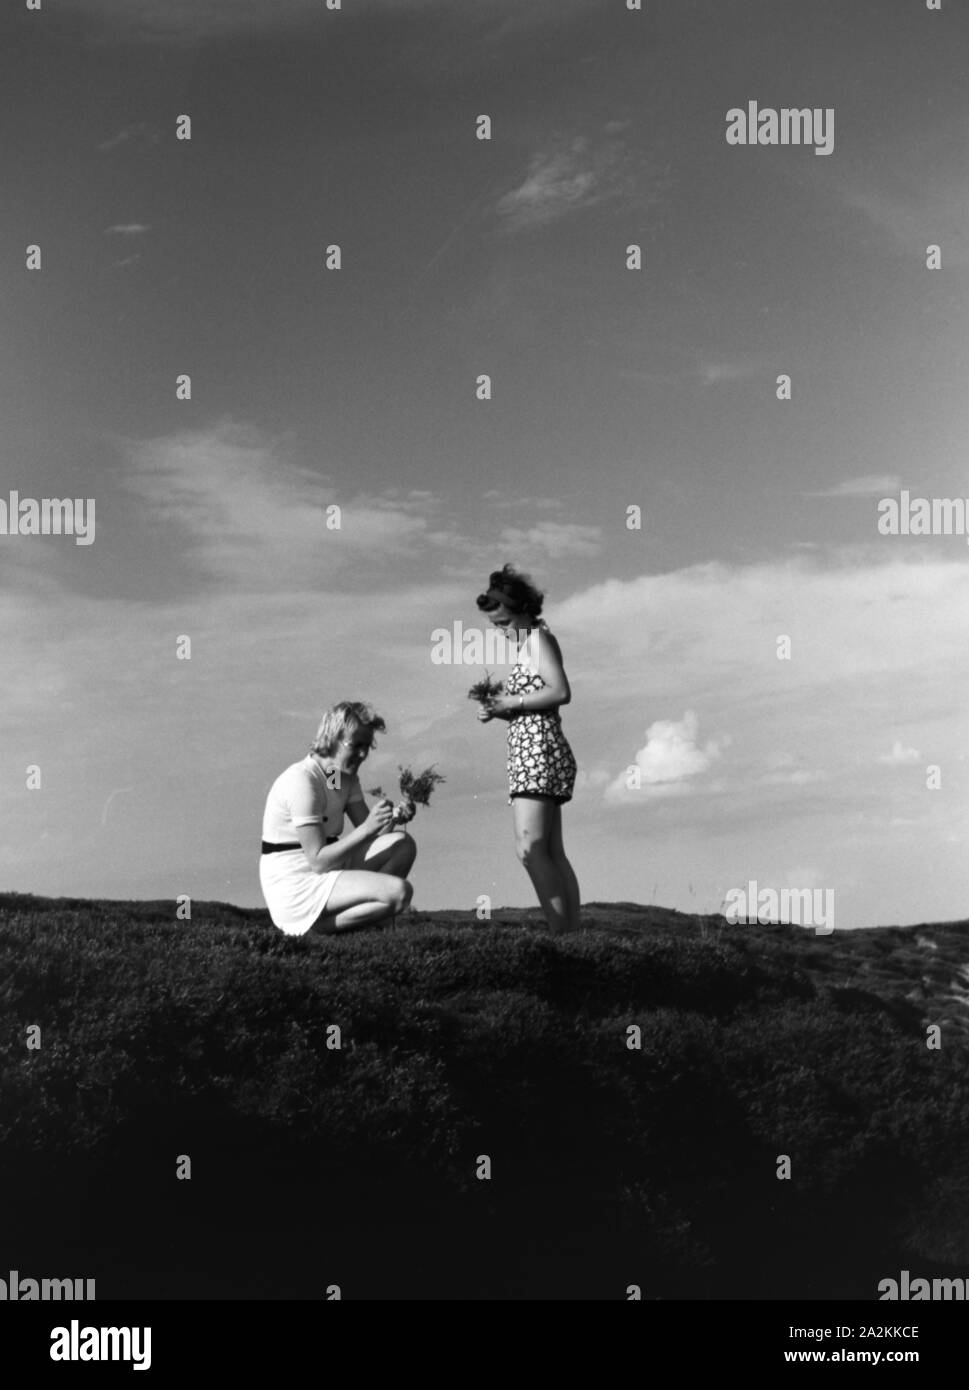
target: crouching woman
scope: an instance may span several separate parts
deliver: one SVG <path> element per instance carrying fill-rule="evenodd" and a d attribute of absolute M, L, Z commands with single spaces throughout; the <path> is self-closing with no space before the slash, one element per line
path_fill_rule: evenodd
<path fill-rule="evenodd" d="M 416 856 L 416 845 L 408 832 L 394 827 L 392 804 L 387 798 L 368 808 L 360 786 L 358 770 L 374 746 L 374 733 L 385 731 L 385 722 L 368 704 L 342 701 L 325 712 L 308 756 L 290 766 L 275 780 L 268 794 L 263 821 L 260 883 L 273 923 L 287 935 L 329 934 L 389 923 L 410 904 L 413 888 L 406 879 Z M 354 828 L 342 836 L 345 817 Z M 415 814 L 411 805 L 406 820 Z"/>

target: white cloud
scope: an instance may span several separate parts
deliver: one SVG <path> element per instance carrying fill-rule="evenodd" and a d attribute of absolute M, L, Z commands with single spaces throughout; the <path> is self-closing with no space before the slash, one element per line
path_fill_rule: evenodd
<path fill-rule="evenodd" d="M 583 135 L 535 153 L 531 158 L 522 181 L 500 198 L 495 209 L 504 232 L 509 234 L 532 231 L 573 213 L 621 197 L 642 207 L 661 202 L 669 185 L 669 166 L 660 167 L 654 158 L 633 153 L 620 138 L 610 135 L 592 142 Z"/>
<path fill-rule="evenodd" d="M 528 528 L 507 527 L 499 534 L 499 545 L 520 554 L 531 554 L 537 551 L 542 552 L 551 559 L 557 559 L 572 555 L 593 555 L 598 553 L 601 547 L 601 528 L 577 523 L 562 523 L 551 521 L 541 521 Z"/>
<path fill-rule="evenodd" d="M 105 229 L 105 235 L 116 234 L 128 236 L 133 235 L 142 235 L 150 230 L 150 225 L 135 223 L 128 224 L 115 224 Z"/>
<path fill-rule="evenodd" d="M 964 180 L 948 180 L 935 171 L 927 177 L 924 162 L 920 167 L 918 186 L 891 192 L 875 186 L 862 177 L 844 188 L 843 199 L 848 207 L 858 212 L 903 254 L 924 253 L 927 244 L 936 243 L 942 248 L 944 266 L 966 266 L 969 262 L 969 240 L 965 228 L 966 190 Z"/>
<path fill-rule="evenodd" d="M 302 751 L 323 706 L 338 698 L 371 698 L 390 722 L 369 786 L 400 761 L 441 764 L 448 798 L 421 820 L 421 879 L 436 884 L 441 906 L 461 897 L 461 864 L 481 862 L 482 834 L 491 845 L 505 802 L 503 729 L 478 724 L 465 692 L 481 670 L 431 664 L 431 631 L 458 616 L 474 620 L 473 544 L 451 526 L 447 498 L 404 488 L 360 499 L 375 531 L 339 553 L 320 543 L 317 523 L 334 481 L 291 463 L 286 442 L 228 426 L 129 446 L 123 471 L 140 490 L 131 497 L 106 487 L 95 547 L 67 550 L 16 537 L 1 545 L 0 634 L 6 661 L 0 708 L 9 765 L 41 764 L 47 796 L 26 801 L 12 778 L 0 794 L 12 828 L 5 841 L 19 858 L 15 888 L 104 896 L 219 895 L 229 873 L 245 901 L 259 900 L 251 853 L 267 781 Z M 613 810 L 649 806 L 652 848 L 684 875 L 701 862 L 710 881 L 741 882 L 753 855 L 761 882 L 779 882 L 795 846 L 800 863 L 822 865 L 846 918 L 896 920 L 912 876 L 936 886 L 905 912 L 957 916 L 947 894 L 960 867 L 969 820 L 952 809 L 967 802 L 963 691 L 969 678 L 969 576 L 964 565 L 934 558 L 869 560 L 856 551 L 742 566 L 710 564 L 623 581 L 614 578 L 568 596 L 550 586 L 545 614 L 561 643 L 574 695 L 562 718 L 581 770 L 565 838 L 595 896 L 648 897 L 641 816 Z M 948 798 L 927 796 L 916 778 L 898 778 L 889 804 L 871 748 L 891 748 L 904 707 L 907 733 L 947 768 Z M 186 577 L 181 589 L 125 598 L 123 582 L 143 539 L 161 533 L 165 573 Z M 650 723 L 637 763 L 646 771 L 641 792 L 626 791 L 616 774 L 643 739 L 643 708 L 668 715 Z M 119 543 L 124 551 L 118 571 L 72 585 L 70 567 L 103 565 Z M 792 634 L 794 660 L 776 661 L 777 632 Z M 174 660 L 178 633 L 192 636 L 192 661 Z M 110 792 L 138 784 L 138 795 L 116 796 L 100 826 Z M 435 579 L 427 579 L 428 536 L 434 534 Z M 148 864 L 137 852 L 147 837 L 154 847 Z M 217 579 L 199 584 L 196 566 Z"/>
<path fill-rule="evenodd" d="M 864 475 L 846 480 L 828 489 L 806 493 L 806 496 L 835 498 L 844 497 L 880 497 L 896 494 L 902 483 L 898 475 Z"/>
<path fill-rule="evenodd" d="M 643 788 L 648 791 L 658 789 L 669 794 L 670 784 L 677 784 L 681 793 L 684 789 L 681 784 L 707 770 L 721 755 L 721 748 L 728 740 L 709 740 L 703 748 L 697 745 L 698 720 L 694 711 L 688 709 L 681 721 L 657 720 L 646 731 L 646 744 L 636 752 L 632 766 L 638 768 L 641 788 L 627 787 L 628 773 L 626 769 L 606 788 L 605 797 L 609 802 L 635 800 Z"/>
<path fill-rule="evenodd" d="M 802 786 L 826 780 L 827 774 L 817 769 L 812 770 L 797 766 L 795 757 L 791 753 L 774 751 L 769 754 L 765 760 L 767 771 L 757 779 L 760 785 L 775 786 Z"/>
<path fill-rule="evenodd" d="M 142 122 L 136 122 L 122 129 L 115 135 L 97 145 L 97 149 L 102 152 L 109 152 L 131 142 L 157 144 L 160 138 L 158 131 L 153 129 L 149 124 Z"/>
<path fill-rule="evenodd" d="M 612 780 L 610 772 L 603 768 L 594 768 L 592 769 L 579 769 L 576 776 L 575 787 L 576 792 L 605 786 Z"/>
<path fill-rule="evenodd" d="M 770 703 L 782 726 L 791 729 L 789 714 L 797 702 L 828 688 L 857 695 L 859 711 L 868 706 L 864 690 L 873 682 L 895 701 L 911 693 L 915 709 L 928 708 L 925 671 L 945 672 L 954 692 L 961 671 L 969 678 L 969 571 L 963 563 L 921 557 L 878 559 L 856 549 L 845 553 L 803 554 L 769 562 L 739 566 L 711 563 L 625 581 L 609 579 L 554 605 L 555 628 L 570 650 L 578 646 L 586 690 L 612 716 L 620 709 L 635 679 L 641 698 L 669 698 L 690 689 L 725 706 Z M 792 638 L 792 660 L 777 660 L 777 638 L 784 633 Z M 614 689 L 617 663 L 630 683 L 623 695 Z M 793 751 L 789 735 L 772 743 Z M 953 693 L 950 710 L 955 713 L 959 702 Z M 808 708 L 805 712 L 812 729 L 816 721 Z M 765 717 L 761 724 L 766 734 L 772 721 Z"/>
<path fill-rule="evenodd" d="M 548 511 L 561 510 L 564 504 L 560 498 L 556 498 L 533 496 L 510 496 L 504 491 L 497 489 L 489 489 L 482 494 L 484 499 L 499 509 L 509 509 L 517 511 L 522 511 L 528 508 Z"/>
<path fill-rule="evenodd" d="M 774 374 L 766 360 L 748 356 L 740 357 L 694 358 L 669 368 L 657 369 L 621 368 L 618 375 L 624 379 L 653 384 L 681 384 L 694 381 L 710 386 L 753 379 L 765 372 L 773 379 Z"/>
<path fill-rule="evenodd" d="M 892 766 L 897 766 L 914 764 L 920 761 L 921 755 L 918 750 L 912 747 L 905 747 L 901 741 L 895 739 L 890 753 L 878 756 L 878 762 Z"/>
<path fill-rule="evenodd" d="M 708 385 L 750 379 L 759 374 L 764 369 L 760 363 L 748 361 L 729 361 L 722 360 L 708 362 L 697 367 L 693 373 Z"/>
<path fill-rule="evenodd" d="M 500 199 L 497 206 L 497 214 L 505 220 L 506 229 L 513 231 L 531 230 L 544 225 L 580 208 L 602 195 L 595 172 L 583 157 L 576 141 L 571 150 L 559 152 L 550 156 L 540 153 L 533 157 L 523 182 Z"/>
<path fill-rule="evenodd" d="M 426 546 L 457 550 L 464 540 L 440 524 L 441 499 L 428 491 L 391 488 L 380 496 L 356 493 L 334 481 L 332 477 L 291 463 L 284 441 L 270 439 L 255 430 L 226 419 L 210 429 L 190 430 L 153 440 L 117 439 L 117 444 L 127 463 L 120 485 L 139 499 L 155 522 L 169 530 L 173 549 L 188 564 L 243 589 L 332 581 L 363 564 L 371 576 Z"/>
<path fill-rule="evenodd" d="M 818 770 L 797 769 L 787 772 L 778 772 L 766 774 L 758 780 L 765 785 L 788 786 L 803 786 L 826 780 L 826 774 Z"/>
<path fill-rule="evenodd" d="M 923 263 L 927 245 L 940 244 L 943 265 L 949 269 L 969 266 L 969 237 L 966 230 L 966 176 L 961 152 L 964 145 L 964 121 L 960 113 L 939 114 L 945 107 L 925 108 L 919 120 L 898 122 L 883 131 L 881 141 L 868 139 L 863 150 L 853 152 L 846 146 L 842 151 L 836 168 L 821 170 L 806 164 L 778 163 L 781 174 L 800 183 L 808 182 L 824 200 L 836 199 L 842 206 L 841 222 L 872 241 L 872 232 L 886 250 Z M 843 208 L 856 215 L 845 218 Z M 816 164 L 834 164 L 821 159 Z"/>

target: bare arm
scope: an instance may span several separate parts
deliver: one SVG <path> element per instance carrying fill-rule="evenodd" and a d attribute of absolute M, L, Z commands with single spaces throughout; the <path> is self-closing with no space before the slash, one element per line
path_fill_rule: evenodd
<path fill-rule="evenodd" d="M 346 808 L 346 813 L 356 826 L 350 833 L 331 845 L 326 844 L 322 825 L 318 823 L 296 827 L 296 833 L 310 867 L 315 872 L 321 874 L 342 868 L 353 849 L 391 828 L 392 804 L 384 799 L 369 810 L 359 803 L 350 803 Z"/>
<path fill-rule="evenodd" d="M 565 672 L 559 645 L 555 637 L 547 631 L 542 631 L 537 646 L 536 668 L 545 685 L 545 689 L 525 695 L 525 710 L 539 710 L 550 709 L 569 703 L 571 699 L 571 689 Z"/>
<path fill-rule="evenodd" d="M 500 718 L 513 718 L 521 714 L 553 710 L 571 701 L 571 690 L 564 668 L 558 642 L 551 633 L 543 630 L 536 645 L 535 668 L 544 683 L 544 688 L 538 691 L 526 692 L 523 697 L 515 695 L 499 697 L 492 708 L 494 715 Z"/>

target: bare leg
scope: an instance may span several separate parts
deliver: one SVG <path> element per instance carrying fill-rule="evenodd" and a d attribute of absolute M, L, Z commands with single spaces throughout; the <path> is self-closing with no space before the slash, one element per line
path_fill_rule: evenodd
<path fill-rule="evenodd" d="M 392 874 L 406 879 L 418 854 L 416 843 L 407 831 L 400 829 L 379 835 L 368 844 L 357 849 L 349 866 L 355 869 Z"/>
<path fill-rule="evenodd" d="M 310 930 L 314 933 L 321 934 L 337 933 L 373 925 L 389 923 L 395 915 L 387 905 L 379 902 L 372 902 L 362 904 L 336 913 L 326 912 L 319 917 Z"/>
<path fill-rule="evenodd" d="M 342 872 L 333 887 L 325 910 L 309 930 L 315 933 L 328 934 L 391 921 L 408 906 L 413 892 L 412 885 L 404 879 L 381 872 L 349 870 Z"/>
<path fill-rule="evenodd" d="M 554 808 L 554 812 L 549 841 L 549 849 L 553 862 L 558 868 L 566 887 L 568 930 L 579 930 L 581 926 L 580 907 L 580 889 L 575 873 L 565 853 L 562 829 L 562 806 L 557 804 Z"/>
<path fill-rule="evenodd" d="M 352 860 L 352 867 L 371 872 L 376 872 L 406 880 L 418 853 L 416 843 L 406 830 L 398 829 L 378 836 L 368 844 L 358 848 Z M 408 902 L 403 911 L 407 911 L 413 891 L 411 886 Z"/>
<path fill-rule="evenodd" d="M 549 851 L 549 838 L 555 804 L 549 799 L 514 798 L 513 802 L 517 854 L 531 880 L 545 914 L 548 927 L 552 932 L 559 933 L 568 930 L 567 895 L 565 882 Z"/>

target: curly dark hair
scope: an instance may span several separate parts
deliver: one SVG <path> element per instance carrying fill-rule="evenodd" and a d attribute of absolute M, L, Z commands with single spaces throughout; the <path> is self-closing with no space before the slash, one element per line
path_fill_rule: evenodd
<path fill-rule="evenodd" d="M 544 594 L 533 583 L 530 576 L 517 570 L 512 564 L 506 563 L 501 570 L 492 572 L 489 578 L 488 592 L 478 595 L 476 602 L 479 609 L 485 612 L 492 612 L 501 607 L 506 607 L 508 611 L 537 619 L 542 613 Z"/>

